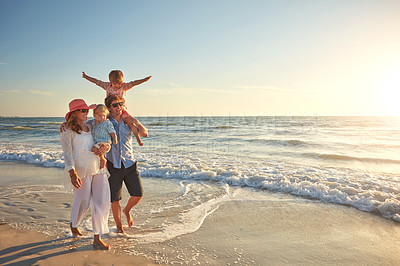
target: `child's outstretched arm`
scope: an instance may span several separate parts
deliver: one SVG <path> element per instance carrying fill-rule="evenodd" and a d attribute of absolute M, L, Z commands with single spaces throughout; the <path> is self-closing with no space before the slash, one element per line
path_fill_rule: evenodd
<path fill-rule="evenodd" d="M 143 79 L 133 81 L 132 84 L 134 86 L 141 84 L 148 81 L 152 76 L 149 76 Z"/>
<path fill-rule="evenodd" d="M 84 78 L 89 81 L 93 83 L 97 84 L 98 80 L 85 74 L 85 72 L 82 72 L 82 78 Z"/>

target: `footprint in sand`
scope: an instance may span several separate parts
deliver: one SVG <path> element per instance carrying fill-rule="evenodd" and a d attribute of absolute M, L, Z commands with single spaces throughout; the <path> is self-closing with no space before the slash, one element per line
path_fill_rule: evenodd
<path fill-rule="evenodd" d="M 27 208 L 26 211 L 31 212 L 35 211 L 35 209 L 33 208 Z"/>
<path fill-rule="evenodd" d="M 29 194 L 25 197 L 30 198 L 36 198 L 44 196 L 43 195 L 39 193 L 31 193 L 33 194 Z"/>
<path fill-rule="evenodd" d="M 34 219 L 39 219 L 46 218 L 44 216 L 36 215 L 32 215 L 30 216 Z"/>
<path fill-rule="evenodd" d="M 65 203 L 61 204 L 65 206 L 65 208 L 67 208 L 71 207 L 71 204 L 67 203 Z"/>
<path fill-rule="evenodd" d="M 38 201 L 42 203 L 47 203 L 47 201 L 42 199 Z"/>

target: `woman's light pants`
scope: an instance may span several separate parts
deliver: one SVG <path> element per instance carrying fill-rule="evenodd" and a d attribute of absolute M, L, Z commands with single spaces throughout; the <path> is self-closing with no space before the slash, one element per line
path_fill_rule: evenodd
<path fill-rule="evenodd" d="M 82 179 L 82 187 L 79 189 L 73 188 L 74 192 L 73 201 L 71 209 L 71 217 L 72 227 L 76 228 L 82 220 L 90 205 L 91 209 L 92 225 L 94 235 L 109 233 L 108 225 L 108 221 L 110 206 L 110 190 L 107 175 L 105 174 L 98 174 L 100 175 L 88 176 Z"/>

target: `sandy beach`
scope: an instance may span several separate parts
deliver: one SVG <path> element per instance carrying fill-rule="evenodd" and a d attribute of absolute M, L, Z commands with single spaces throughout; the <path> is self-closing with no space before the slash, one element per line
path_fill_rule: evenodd
<path fill-rule="evenodd" d="M 156 265 L 153 262 L 142 257 L 134 256 L 125 256 L 117 255 L 112 252 L 100 251 L 94 251 L 90 244 L 82 248 L 77 249 L 74 245 L 74 241 L 69 242 L 64 242 L 59 239 L 55 239 L 36 232 L 12 228 L 5 224 L 0 224 L 0 265 Z"/>
<path fill-rule="evenodd" d="M 398 242 L 400 238 L 400 228 L 399 223 L 349 207 L 319 202 L 278 193 L 262 192 L 236 187 L 229 187 L 229 195 L 204 202 L 187 211 L 198 222 L 191 225 L 190 218 L 174 217 L 174 212 L 163 214 L 154 210 L 154 206 L 161 206 L 160 202 L 166 202 L 161 193 L 167 193 L 169 199 L 172 193 L 178 193 L 179 187 L 173 181 L 143 178 L 143 183 L 147 193 L 135 213 L 135 226 L 127 230 L 128 236 L 119 236 L 113 233 L 113 222 L 111 216 L 109 222 L 111 230 L 110 236 L 105 236 L 105 241 L 113 246 L 111 251 L 96 251 L 91 248 L 92 237 L 88 228 L 85 232 L 87 237 L 79 239 L 72 238 L 68 233 L 69 205 L 64 205 L 69 202 L 71 194 L 56 192 L 26 192 L 24 197 L 17 196 L 13 197 L 4 192 L 17 188 L 26 189 L 25 181 L 34 182 L 35 177 L 49 184 L 59 182 L 55 176 L 61 173 L 61 169 L 45 168 L 10 162 L 0 162 L 0 169 L 3 174 L 2 196 L 0 202 L 2 221 L 0 228 L 0 265 L 7 265 L 85 265 L 89 264 L 106 265 L 146 265 L 161 264 L 202 265 L 398 265 L 400 261 Z M 160 221 L 143 222 L 157 215 Z M 26 180 L 17 186 L 9 181 L 13 179 L 17 183 L 21 180 Z M 196 217 L 195 209 L 205 213 Z M 215 184 L 205 184 L 214 190 Z M 193 191 L 198 184 L 191 183 Z"/>

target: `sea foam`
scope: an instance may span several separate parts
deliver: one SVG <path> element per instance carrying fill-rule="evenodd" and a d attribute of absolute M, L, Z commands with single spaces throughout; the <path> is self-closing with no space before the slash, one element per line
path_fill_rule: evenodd
<path fill-rule="evenodd" d="M 195 180 L 224 183 L 230 186 L 250 187 L 259 190 L 275 191 L 336 204 L 351 206 L 364 211 L 377 213 L 386 218 L 400 221 L 400 201 L 399 181 L 397 174 L 400 167 L 400 159 L 398 153 L 398 144 L 400 119 L 390 118 L 369 118 L 333 117 L 322 118 L 310 117 L 211 117 L 149 118 L 140 119 L 151 132 L 150 137 L 145 139 L 145 147 L 135 147 L 135 154 L 142 177 L 151 177 L 178 180 Z M 45 167 L 64 167 L 61 148 L 58 143 L 59 135 L 59 123 L 65 120 L 61 118 L 21 118 L 19 119 L 3 119 L 0 128 L 0 159 L 18 161 Z M 36 130 L 40 125 L 41 131 Z"/>
<path fill-rule="evenodd" d="M 352 206 L 363 211 L 379 213 L 383 217 L 399 221 L 400 207 L 400 199 L 399 180 L 389 175 L 376 175 L 345 168 L 321 168 L 298 165 L 289 165 L 282 162 L 267 161 L 263 160 L 246 161 L 239 158 L 221 156 L 213 158 L 205 158 L 193 157 L 193 154 L 177 155 L 160 152 L 154 153 L 138 153 L 139 168 L 142 177 L 150 177 L 185 180 L 198 180 L 216 182 L 222 182 L 232 186 L 253 187 L 251 188 L 280 192 L 337 204 Z M 42 151 L 36 148 L 31 148 L 21 151 L 21 147 L 7 148 L 0 151 L 0 160 L 15 160 L 46 167 L 64 167 L 62 152 L 55 150 Z"/>

